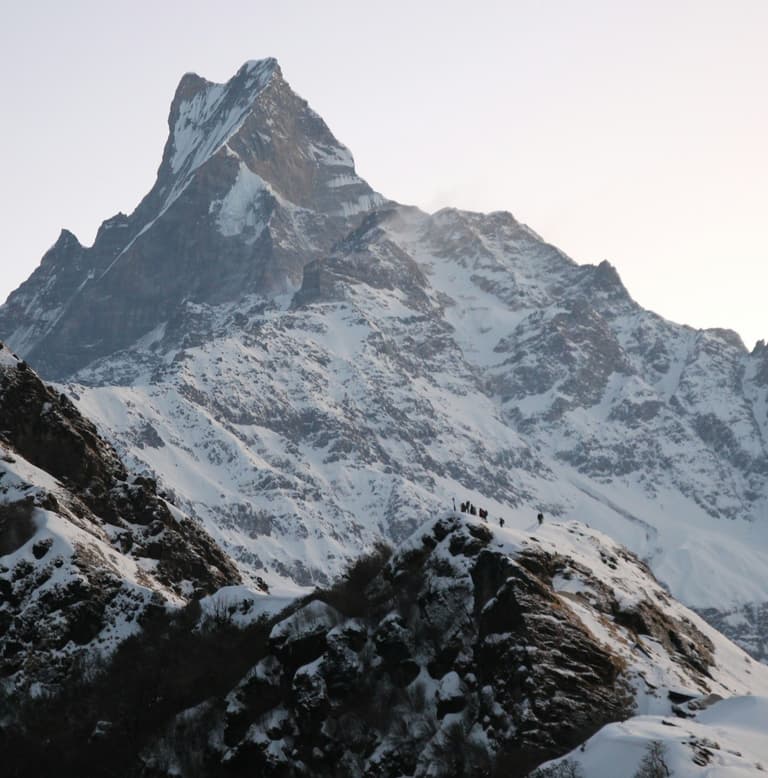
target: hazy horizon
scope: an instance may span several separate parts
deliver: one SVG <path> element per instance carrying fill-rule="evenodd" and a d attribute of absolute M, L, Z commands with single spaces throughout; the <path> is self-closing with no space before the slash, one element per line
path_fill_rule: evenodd
<path fill-rule="evenodd" d="M 611 261 L 637 302 L 670 319 L 695 326 L 736 329 L 748 347 L 768 336 L 762 299 L 768 264 L 768 235 L 763 227 L 768 196 L 768 106 L 766 99 L 768 3 L 652 2 L 640 7 L 591 0 L 573 8 L 564 2 L 479 3 L 471 15 L 458 3 L 389 4 L 387 13 L 375 13 L 348 2 L 285 3 L 279 7 L 233 1 L 224 14 L 208 3 L 136 3 L 119 14 L 95 2 L 33 3 L 3 11 L 0 53 L 6 74 L 5 121 L 0 132 L 4 154 L 1 300 L 30 275 L 63 226 L 89 246 L 100 223 L 119 211 L 131 212 L 152 185 L 166 139 L 168 109 L 181 74 L 192 70 L 214 81 L 227 81 L 245 60 L 277 56 L 287 80 L 353 152 L 360 175 L 385 196 L 432 211 L 449 206 L 481 211 L 506 210 L 579 262 Z"/>

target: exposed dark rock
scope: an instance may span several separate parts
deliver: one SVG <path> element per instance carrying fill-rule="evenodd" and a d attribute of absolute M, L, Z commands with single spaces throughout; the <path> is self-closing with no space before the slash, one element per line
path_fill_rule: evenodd
<path fill-rule="evenodd" d="M 34 498 L 30 497 L 11 503 L 0 503 L 0 556 L 11 554 L 26 543 L 35 534 L 36 530 L 33 519 L 34 503 Z"/>

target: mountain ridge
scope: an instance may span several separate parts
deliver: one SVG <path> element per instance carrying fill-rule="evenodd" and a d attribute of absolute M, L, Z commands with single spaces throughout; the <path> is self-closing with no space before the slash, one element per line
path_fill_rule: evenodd
<path fill-rule="evenodd" d="M 578 265 L 508 213 L 479 214 L 446 208 L 432 215 L 382 199 L 355 176 L 348 151 L 273 69 L 252 110 L 225 146 L 218 144 L 176 200 L 160 214 L 173 182 L 144 198 L 156 221 L 118 216 L 104 224 L 99 254 L 66 240 L 60 249 L 74 276 L 38 273 L 0 308 L 0 332 L 28 357 L 55 378 L 135 466 L 152 471 L 236 558 L 245 576 L 257 573 L 278 588 L 327 582 L 355 555 L 383 537 L 396 542 L 412 531 L 419 518 L 463 496 L 490 507 L 492 517 L 522 524 L 542 509 L 547 516 L 579 518 L 619 538 L 644 559 L 683 601 L 700 609 L 758 656 L 765 656 L 768 592 L 760 573 L 768 562 L 768 349 L 748 351 L 735 333 L 678 326 L 637 305 L 610 264 Z M 103 283 L 120 281 L 97 295 L 82 279 L 108 267 L 120 258 Z M 179 106 L 169 121 L 171 137 L 184 112 Z M 94 304 L 80 312 L 64 299 Z M 162 157 L 171 167 L 172 136 Z"/>
<path fill-rule="evenodd" d="M 30 279 L 13 292 L 0 310 L 0 332 L 48 377 L 59 377 L 139 337 L 158 322 L 158 313 L 184 299 L 236 299 L 244 289 L 274 294 L 298 284 L 307 255 L 325 250 L 350 227 L 349 222 L 384 200 L 355 174 L 351 153 L 335 139 L 319 116 L 289 88 L 275 60 L 262 60 L 245 65 L 227 84 L 215 84 L 196 77 L 183 78 L 169 114 L 169 133 L 155 184 L 129 217 L 119 214 L 103 222 L 92 248 L 82 247 L 64 231 Z"/>

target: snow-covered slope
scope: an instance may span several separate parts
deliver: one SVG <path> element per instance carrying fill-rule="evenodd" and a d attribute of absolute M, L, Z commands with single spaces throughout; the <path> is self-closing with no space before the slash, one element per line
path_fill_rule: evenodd
<path fill-rule="evenodd" d="M 166 607 L 175 608 L 240 580 L 234 565 L 187 516 L 157 495 L 153 481 L 128 475 L 114 452 L 64 396 L 43 384 L 31 369 L 0 344 L 0 675 L 3 691 L 21 689 L 41 691 L 71 675 L 84 655 L 108 655 L 128 636 L 137 633 L 148 614 Z"/>
<path fill-rule="evenodd" d="M 255 569 L 274 585 L 287 578 L 304 585 L 325 581 L 378 537 L 403 538 L 423 514 L 469 497 L 512 525 L 524 526 L 541 508 L 548 516 L 576 518 L 613 535 L 647 560 L 676 597 L 716 618 L 758 656 L 764 652 L 759 612 L 768 598 L 768 522 L 766 518 L 766 457 L 760 403 L 765 403 L 767 351 L 747 353 L 736 337 L 719 331 L 696 331 L 667 322 L 634 304 L 609 266 L 578 266 L 505 214 L 480 215 L 449 211 L 429 217 L 412 209 L 394 208 L 370 218 L 329 256 L 308 266 L 296 297 L 249 297 L 223 306 L 186 305 L 175 320 L 149 334 L 133 348 L 81 370 L 70 389 L 83 411 L 99 421 L 133 462 L 153 471 L 246 568 Z"/>
<path fill-rule="evenodd" d="M 670 775 L 679 778 L 698 778 L 702 776 L 759 776 L 765 774 L 768 763 L 768 697 L 746 696 L 719 701 L 695 711 L 691 719 L 683 720 L 660 716 L 641 716 L 606 726 L 585 744 L 562 759 L 543 765 L 537 776 L 566 776 L 574 774 L 563 770 L 566 766 L 585 778 L 634 778 L 638 776 Z M 641 772 L 652 765 L 656 766 L 658 772 Z"/>
<path fill-rule="evenodd" d="M 131 216 L 106 221 L 93 249 L 84 249 L 68 234 L 0 311 L 0 332 L 52 377 L 59 377 L 81 409 L 94 419 L 133 465 L 149 470 L 237 558 L 245 574 L 263 576 L 272 586 L 292 588 L 326 582 L 379 537 L 401 540 L 428 514 L 468 497 L 511 526 L 524 527 L 539 510 L 558 519 L 578 519 L 617 538 L 648 562 L 673 594 L 733 635 L 756 656 L 764 656 L 768 623 L 768 347 L 761 343 L 749 354 L 735 333 L 678 326 L 636 305 L 609 264 L 579 266 L 507 213 L 477 214 L 447 209 L 431 215 L 385 202 L 355 175 L 349 153 L 284 81 L 274 60 L 246 64 L 227 85 L 213 85 L 194 75 L 183 78 L 171 109 L 169 138 L 155 187 Z"/>

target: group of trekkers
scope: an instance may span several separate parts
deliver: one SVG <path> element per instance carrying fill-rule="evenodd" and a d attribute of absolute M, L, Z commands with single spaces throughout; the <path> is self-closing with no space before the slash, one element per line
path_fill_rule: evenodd
<path fill-rule="evenodd" d="M 487 510 L 483 508 L 478 508 L 469 500 L 460 504 L 460 509 L 461 513 L 467 513 L 473 516 L 479 516 L 480 519 L 487 521 L 489 515 Z M 541 526 L 545 517 L 542 512 L 538 512 L 537 517 L 538 525 Z M 505 522 L 503 518 L 499 517 L 499 526 L 504 528 Z M 453 500 L 453 508 L 456 509 L 455 498 Z"/>
<path fill-rule="evenodd" d="M 482 519 L 487 520 L 488 514 L 488 510 L 481 508 L 477 508 L 469 501 L 461 503 L 460 509 L 462 513 L 468 513 L 471 515 L 478 515 Z"/>

